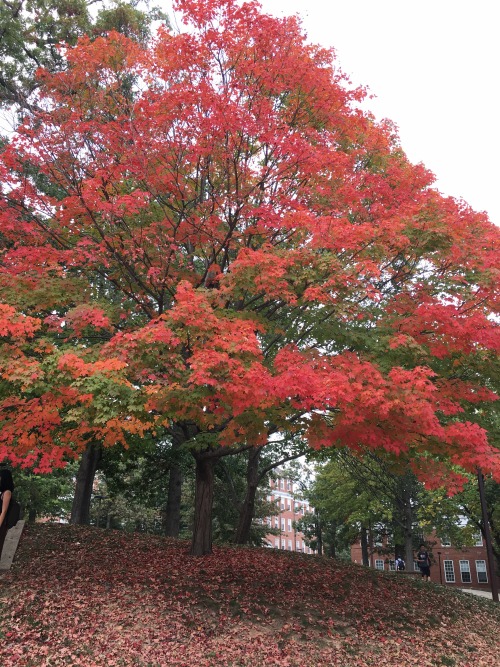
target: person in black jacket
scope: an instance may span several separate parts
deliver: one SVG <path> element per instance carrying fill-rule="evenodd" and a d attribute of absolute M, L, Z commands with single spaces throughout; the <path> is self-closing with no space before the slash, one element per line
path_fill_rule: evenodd
<path fill-rule="evenodd" d="M 420 544 L 419 549 L 417 555 L 417 563 L 420 570 L 423 581 L 430 582 L 430 569 L 431 563 L 429 554 L 426 548 L 425 544 Z"/>
<path fill-rule="evenodd" d="M 12 475 L 10 471 L 6 469 L 1 469 L 0 472 L 0 558 L 8 528 L 7 525 L 7 511 L 12 497 L 12 493 L 14 489 L 14 485 Z"/>

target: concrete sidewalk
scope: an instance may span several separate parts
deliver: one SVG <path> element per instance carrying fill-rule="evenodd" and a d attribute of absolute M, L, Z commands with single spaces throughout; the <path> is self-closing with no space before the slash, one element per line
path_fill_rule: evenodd
<path fill-rule="evenodd" d="M 487 598 L 491 600 L 492 598 L 492 593 L 487 591 L 474 589 L 459 589 L 463 592 Z"/>
<path fill-rule="evenodd" d="M 25 524 L 25 520 L 19 520 L 16 526 L 8 530 L 5 540 L 1 556 L 0 565 L 0 573 L 3 571 L 9 570 L 12 564 L 19 542 Z"/>

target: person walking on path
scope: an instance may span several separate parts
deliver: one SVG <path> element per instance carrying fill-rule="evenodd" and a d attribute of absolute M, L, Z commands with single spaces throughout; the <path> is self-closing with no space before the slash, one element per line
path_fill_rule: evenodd
<path fill-rule="evenodd" d="M 0 558 L 3 550 L 4 543 L 8 528 L 7 523 L 7 511 L 12 497 L 12 493 L 14 489 L 14 485 L 12 475 L 10 471 L 6 469 L 1 469 L 0 472 Z"/>
<path fill-rule="evenodd" d="M 404 571 L 405 569 L 405 561 L 403 560 L 401 556 L 398 556 L 395 561 L 395 567 L 397 571 Z"/>
<path fill-rule="evenodd" d="M 431 563 L 429 554 L 426 549 L 426 545 L 422 543 L 419 547 L 417 555 L 417 563 L 420 570 L 423 581 L 430 582 L 430 569 Z"/>

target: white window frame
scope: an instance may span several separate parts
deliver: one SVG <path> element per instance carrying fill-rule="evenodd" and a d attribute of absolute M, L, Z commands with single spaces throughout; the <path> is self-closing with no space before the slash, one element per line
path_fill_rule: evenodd
<path fill-rule="evenodd" d="M 285 519 L 283 518 L 281 518 L 281 531 L 284 532 L 285 530 Z"/>
<path fill-rule="evenodd" d="M 475 542 L 474 546 L 479 547 L 483 547 L 483 537 L 481 533 L 479 533 L 474 535 Z"/>
<path fill-rule="evenodd" d="M 375 561 L 374 568 L 380 571 L 384 571 L 384 560 L 382 559 L 376 559 Z"/>
<path fill-rule="evenodd" d="M 420 569 L 417 561 L 415 559 L 413 562 L 413 567 L 414 571 L 420 571 Z"/>
<path fill-rule="evenodd" d="M 395 561 L 394 560 L 390 560 L 389 563 L 389 570 L 391 571 L 395 571 L 396 569 Z"/>
<path fill-rule="evenodd" d="M 486 561 L 481 559 L 475 561 L 476 572 L 477 582 L 480 583 L 488 583 L 488 574 L 486 562 Z M 484 576 L 484 580 L 480 580 L 480 573 Z M 478 564 L 482 564 L 480 568 L 478 568 Z"/>
<path fill-rule="evenodd" d="M 461 579 L 462 583 L 472 583 L 472 578 L 471 573 L 470 564 L 469 560 L 461 560 L 460 559 L 459 564 Z M 465 575 L 468 574 L 468 582 L 466 576 L 464 580 L 464 575 Z"/>
<path fill-rule="evenodd" d="M 451 542 L 449 538 L 444 536 L 440 538 L 442 548 L 443 547 L 451 547 Z"/>
<path fill-rule="evenodd" d="M 288 530 L 290 533 L 292 530 L 292 520 L 290 518 L 287 520 L 287 524 Z"/>
<path fill-rule="evenodd" d="M 443 561 L 443 565 L 445 577 L 445 582 L 448 583 L 455 583 L 456 579 L 455 580 L 454 564 L 453 560 L 452 560 L 447 559 Z M 447 570 L 446 564 L 451 564 L 451 569 L 449 566 Z"/>

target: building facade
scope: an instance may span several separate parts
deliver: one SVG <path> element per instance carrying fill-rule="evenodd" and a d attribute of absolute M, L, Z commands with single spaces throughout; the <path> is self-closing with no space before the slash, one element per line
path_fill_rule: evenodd
<path fill-rule="evenodd" d="M 488 570 L 487 551 L 481 535 L 477 535 L 475 545 L 470 547 L 461 548 L 453 546 L 450 541 L 433 534 L 425 537 L 423 541 L 427 544 L 432 563 L 431 570 L 431 581 L 435 583 L 458 588 L 469 588 L 490 591 L 491 587 L 490 575 Z M 395 571 L 394 555 L 387 554 L 387 549 L 380 545 L 375 545 L 370 551 L 369 559 L 371 567 L 383 571 Z M 361 543 L 357 542 L 351 546 L 351 557 L 354 562 L 362 563 Z M 410 564 L 406 563 L 406 572 L 419 572 L 416 561 Z"/>
<path fill-rule="evenodd" d="M 271 481 L 269 493 L 267 497 L 269 502 L 276 503 L 277 513 L 273 516 L 267 518 L 267 525 L 278 534 L 268 534 L 265 538 L 268 547 L 278 549 L 311 554 L 316 553 L 306 545 L 303 534 L 295 530 L 294 523 L 312 510 L 308 502 L 300 498 L 294 487 L 294 483 L 289 479 L 282 477 Z"/>

